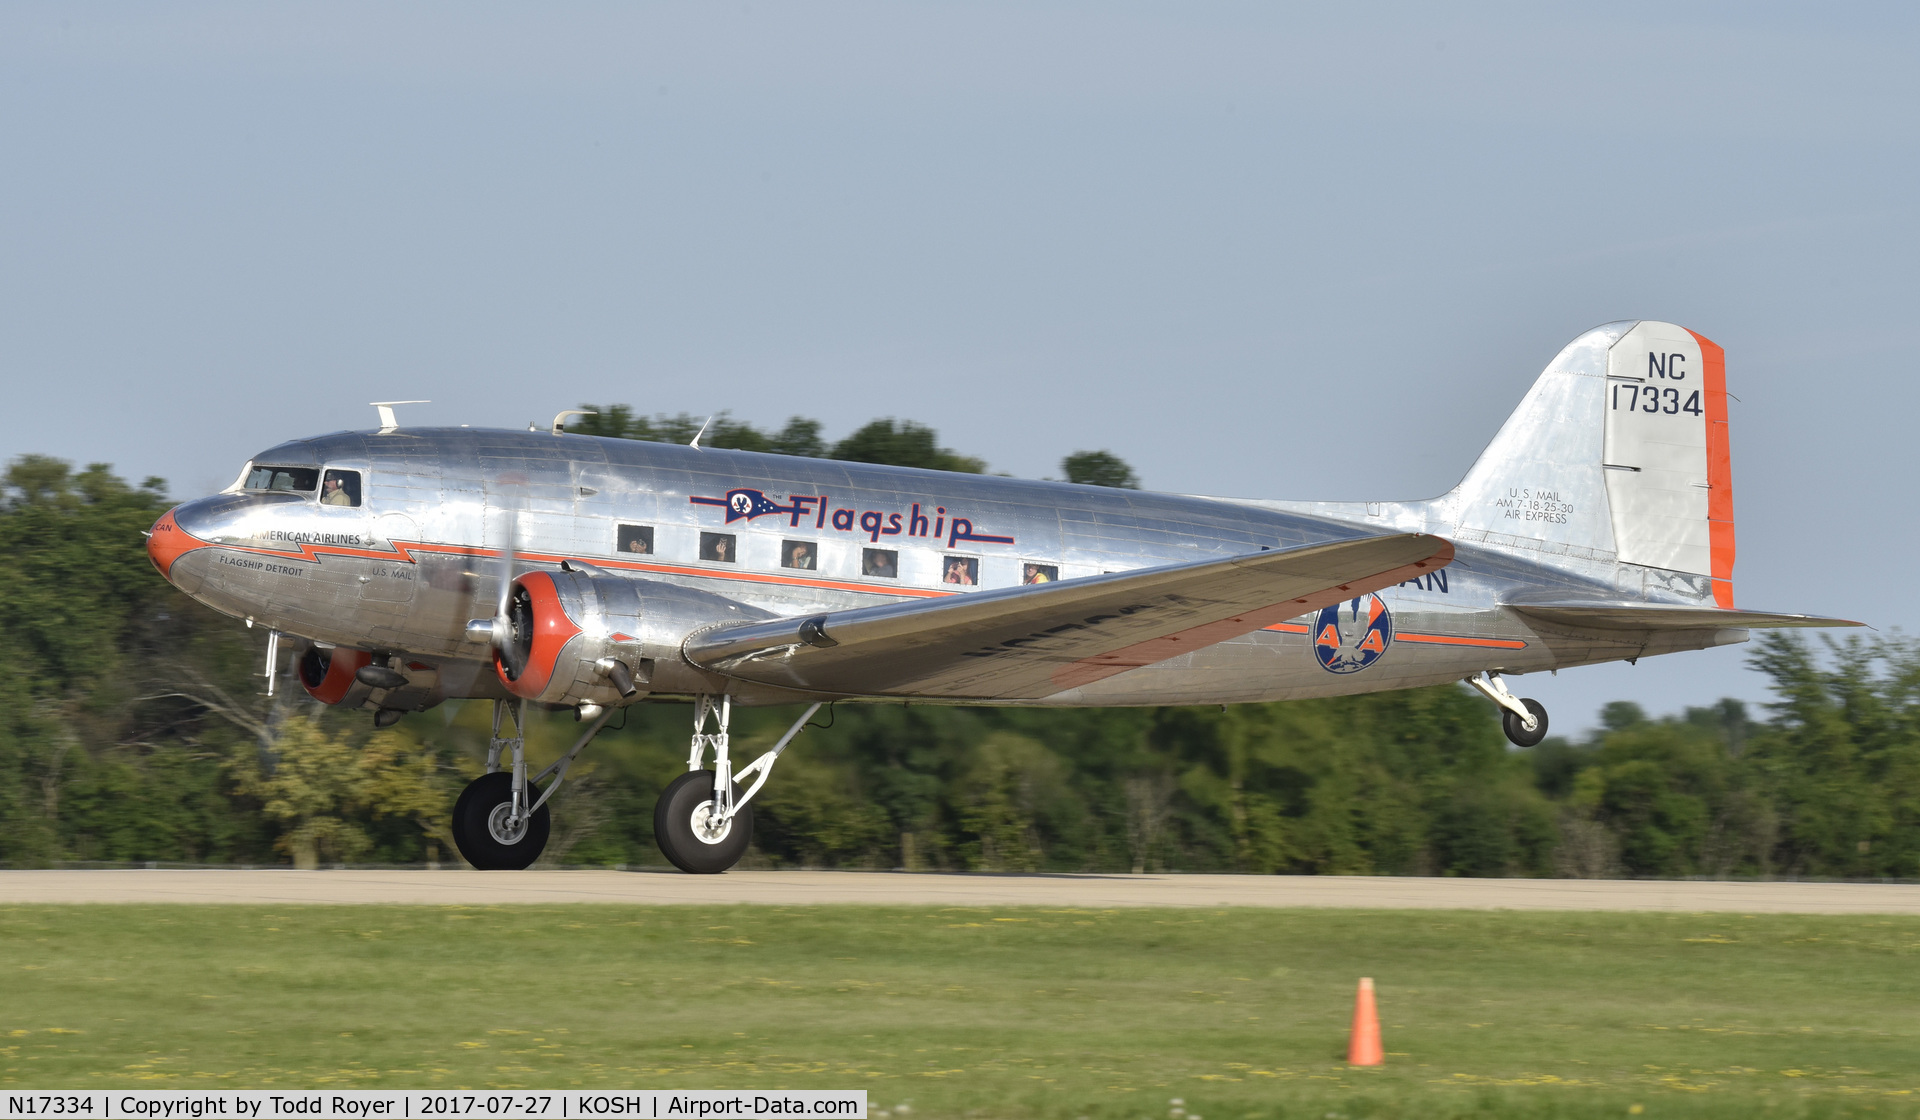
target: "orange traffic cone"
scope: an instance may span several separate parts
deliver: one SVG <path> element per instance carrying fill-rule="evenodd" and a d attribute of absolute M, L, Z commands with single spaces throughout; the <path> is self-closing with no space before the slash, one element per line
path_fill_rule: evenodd
<path fill-rule="evenodd" d="M 1347 1062 L 1355 1066 L 1374 1066 L 1383 1064 L 1384 1056 L 1372 978 L 1362 978 L 1359 982 L 1352 1022 Z"/>

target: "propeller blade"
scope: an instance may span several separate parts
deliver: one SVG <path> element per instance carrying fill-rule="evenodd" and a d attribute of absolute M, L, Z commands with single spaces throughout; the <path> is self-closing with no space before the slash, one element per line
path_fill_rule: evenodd
<path fill-rule="evenodd" d="M 498 565 L 499 589 L 495 618 L 506 616 L 508 610 L 517 552 L 517 511 L 509 507 L 506 511 L 507 521 L 504 546 L 500 552 Z"/>
<path fill-rule="evenodd" d="M 504 545 L 501 551 L 498 573 L 499 583 L 499 595 L 492 630 L 492 643 L 501 662 L 508 670 L 510 676 L 516 679 L 525 667 L 520 656 L 512 610 L 513 583 L 517 563 L 518 531 L 518 511 L 510 506 L 506 511 L 507 521 Z"/>

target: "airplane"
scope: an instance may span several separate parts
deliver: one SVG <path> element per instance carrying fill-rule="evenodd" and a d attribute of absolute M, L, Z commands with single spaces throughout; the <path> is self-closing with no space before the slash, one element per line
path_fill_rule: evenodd
<path fill-rule="evenodd" d="M 1559 352 L 1457 487 L 1426 501 L 1291 501 L 1168 494 L 717 449 L 569 434 L 564 411 L 547 430 L 401 427 L 393 401 L 378 403 L 380 427 L 289 441 L 255 455 L 225 491 L 171 508 L 150 530 L 148 554 L 162 577 L 207 607 L 267 628 L 269 688 L 284 635 L 301 685 L 321 704 L 372 711 L 376 727 L 453 698 L 494 700 L 487 770 L 459 794 L 451 829 L 462 854 L 476 869 L 524 869 L 540 856 L 550 829 L 548 805 L 573 762 L 619 707 L 653 699 L 693 702 L 688 765 L 657 800 L 654 831 L 665 857 L 687 873 L 726 872 L 751 844 L 754 796 L 820 705 L 835 701 L 1068 706 L 1235 704 L 1466 682 L 1499 707 L 1506 737 L 1525 748 L 1546 737 L 1546 707 L 1512 692 L 1505 677 L 1745 642 L 1753 628 L 1858 625 L 1841 620 L 1738 609 L 1733 600 L 1734 531 L 1724 350 L 1707 338 L 1666 322 L 1625 320 L 1589 329 Z M 775 745 L 735 771 L 727 731 L 734 705 L 809 705 Z M 573 710 L 586 731 L 555 764 L 529 775 L 523 736 L 528 707 Z"/>

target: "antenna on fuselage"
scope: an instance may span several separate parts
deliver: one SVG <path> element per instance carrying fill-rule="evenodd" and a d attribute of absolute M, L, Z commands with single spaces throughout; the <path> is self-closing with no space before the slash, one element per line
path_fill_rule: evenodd
<path fill-rule="evenodd" d="M 578 415 L 598 415 L 597 410 L 569 409 L 557 413 L 552 423 L 551 434 L 557 435 L 565 434 L 564 423 L 569 416 Z"/>
<path fill-rule="evenodd" d="M 704 436 L 715 416 L 710 415 L 704 423 L 699 431 L 689 445 L 691 447 L 697 450 L 705 450 L 700 445 L 700 441 Z"/>
<path fill-rule="evenodd" d="M 376 408 L 381 426 L 377 434 L 388 434 L 396 430 L 398 426 L 397 420 L 393 408 L 398 405 L 423 404 L 432 402 L 425 400 L 410 400 L 407 401 L 368 402 L 371 406 Z"/>

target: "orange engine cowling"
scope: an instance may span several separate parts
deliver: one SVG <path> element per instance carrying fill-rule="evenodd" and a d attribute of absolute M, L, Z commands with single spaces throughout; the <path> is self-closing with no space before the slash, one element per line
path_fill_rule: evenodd
<path fill-rule="evenodd" d="M 596 704 L 606 706 L 632 702 L 656 688 L 666 691 L 703 691 L 679 655 L 680 646 L 690 632 L 720 622 L 758 620 L 772 615 L 718 595 L 664 583 L 564 567 L 559 571 L 530 572 L 515 579 L 507 600 L 513 655 L 511 664 L 496 647 L 492 660 L 500 680 L 514 695 L 546 705 Z M 675 681 L 655 682 L 656 666 Z"/>
<path fill-rule="evenodd" d="M 302 685 L 311 696 L 322 703 L 335 706 L 345 704 L 351 707 L 360 707 L 372 690 L 355 679 L 358 669 L 371 663 L 371 654 L 363 650 L 310 646 L 296 661 L 298 673 Z"/>

